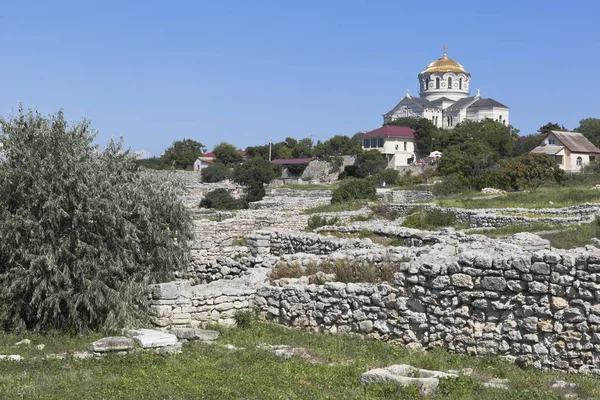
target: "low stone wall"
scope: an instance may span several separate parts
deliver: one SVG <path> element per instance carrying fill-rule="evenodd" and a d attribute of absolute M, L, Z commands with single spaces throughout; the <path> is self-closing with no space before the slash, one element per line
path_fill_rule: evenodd
<path fill-rule="evenodd" d="M 224 288 L 213 290 L 202 290 L 200 286 L 191 286 L 188 281 L 178 281 L 150 286 L 150 319 L 153 325 L 162 328 L 169 327 L 188 326 L 195 327 L 212 323 L 216 323 L 224 325 L 234 325 L 234 314 L 240 311 L 249 311 L 254 309 L 256 289 L 232 288 Z"/>
<path fill-rule="evenodd" d="M 437 210 L 454 213 L 460 222 L 467 223 L 473 228 L 498 227 L 515 224 L 547 223 L 560 226 L 581 223 L 588 223 L 592 221 L 597 213 L 600 213 L 600 204 L 586 204 L 570 207 L 551 209 L 528 209 L 518 208 L 496 209 L 468 209 L 439 207 L 433 204 L 427 203 L 420 204 L 408 203 L 402 204 L 392 204 L 389 206 L 403 214 L 407 214 L 416 208 L 422 208 L 430 210 Z M 549 215 L 546 217 L 531 217 L 515 215 L 505 215 L 510 213 L 519 214 L 530 214 Z"/>
<path fill-rule="evenodd" d="M 383 200 L 390 203 L 410 203 L 420 201 L 427 201 L 431 200 L 435 197 L 430 191 L 422 190 L 424 191 L 412 190 L 389 190 L 383 189 L 382 194 Z"/>

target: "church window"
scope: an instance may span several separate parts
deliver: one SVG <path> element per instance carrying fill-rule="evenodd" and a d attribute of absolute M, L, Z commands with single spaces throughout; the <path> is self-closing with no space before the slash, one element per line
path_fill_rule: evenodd
<path fill-rule="evenodd" d="M 438 78 L 440 77 L 436 78 L 436 89 L 440 89 L 440 78 Z"/>
<path fill-rule="evenodd" d="M 582 164 L 582 157 L 577 157 L 577 158 L 576 162 L 577 166 L 581 166 Z"/>
<path fill-rule="evenodd" d="M 451 88 L 452 86 L 452 79 L 450 76 L 448 79 L 448 88 Z"/>
<path fill-rule="evenodd" d="M 432 116 L 432 123 L 435 123 L 435 116 Z"/>
<path fill-rule="evenodd" d="M 459 89 L 462 89 L 462 78 L 460 78 L 459 81 Z"/>
<path fill-rule="evenodd" d="M 430 80 L 428 79 L 426 80 L 425 89 L 427 90 L 428 89 Z"/>

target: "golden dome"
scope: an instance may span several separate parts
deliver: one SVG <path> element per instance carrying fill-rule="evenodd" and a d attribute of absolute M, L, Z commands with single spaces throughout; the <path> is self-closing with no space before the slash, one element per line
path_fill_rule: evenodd
<path fill-rule="evenodd" d="M 444 45 L 444 53 L 442 57 L 431 63 L 427 67 L 422 73 L 447 72 L 464 73 L 470 75 L 463 67 L 461 64 L 451 59 L 446 56 L 446 48 Z"/>

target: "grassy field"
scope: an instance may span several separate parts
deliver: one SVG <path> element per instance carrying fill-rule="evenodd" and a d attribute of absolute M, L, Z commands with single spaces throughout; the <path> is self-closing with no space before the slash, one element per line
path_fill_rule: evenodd
<path fill-rule="evenodd" d="M 348 336 L 333 336 L 302 332 L 264 323 L 252 323 L 248 329 L 221 329 L 222 335 L 217 344 L 187 343 L 180 355 L 163 356 L 142 352 L 133 354 L 108 356 L 98 359 L 76 360 L 46 360 L 35 358 L 36 352 L 12 345 L 25 336 L 2 335 L 0 345 L 4 354 L 22 353 L 26 358 L 19 362 L 0 361 L 0 398 L 51 399 L 329 399 L 422 399 L 415 388 L 400 389 L 390 384 L 370 384 L 364 387 L 360 382 L 360 375 L 369 369 L 403 363 L 417 367 L 438 370 L 472 368 L 475 375 L 487 378 L 505 378 L 510 380 L 510 390 L 485 388 L 475 380 L 466 377 L 442 382 L 441 393 L 435 398 L 452 399 L 561 399 L 561 393 L 549 386 L 557 379 L 576 383 L 579 398 L 600 398 L 599 378 L 521 369 L 496 357 L 475 358 L 453 355 L 441 350 L 426 353 L 409 351 L 399 346 Z M 57 335 L 53 337 L 31 336 L 33 344 L 44 343 L 53 351 L 82 349 L 98 335 L 72 337 Z M 312 361 L 294 357 L 288 360 L 277 357 L 258 345 L 265 344 L 305 347 Z M 229 351 L 221 344 L 231 344 L 242 349 Z"/>
<path fill-rule="evenodd" d="M 455 195 L 446 197 L 442 197 L 435 200 L 436 204 L 443 207 L 478 208 L 552 208 L 570 206 L 588 202 L 596 203 L 600 201 L 600 190 L 592 190 L 589 185 L 580 185 L 576 186 L 565 186 L 543 187 L 531 192 L 509 192 L 495 197 L 477 196 Z"/>

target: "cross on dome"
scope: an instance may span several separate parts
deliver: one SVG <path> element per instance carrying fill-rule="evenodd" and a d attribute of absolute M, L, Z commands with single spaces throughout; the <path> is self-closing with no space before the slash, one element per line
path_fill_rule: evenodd
<path fill-rule="evenodd" d="M 443 47 L 443 57 L 446 58 L 447 58 L 446 52 L 447 48 L 447 47 L 445 44 Z"/>

